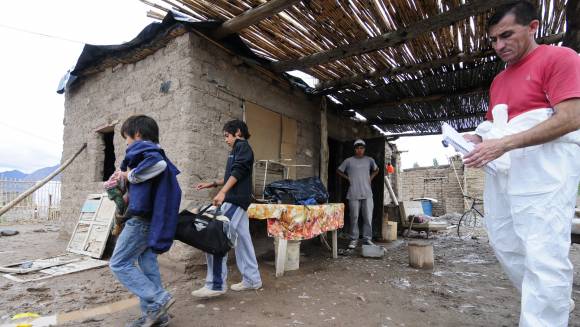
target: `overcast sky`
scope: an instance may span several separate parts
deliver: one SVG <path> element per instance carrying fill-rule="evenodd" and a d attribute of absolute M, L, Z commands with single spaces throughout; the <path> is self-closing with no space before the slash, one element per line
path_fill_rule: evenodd
<path fill-rule="evenodd" d="M 17 169 L 28 173 L 40 168 L 59 164 L 62 151 L 62 139 L 64 107 L 64 96 L 56 93 L 58 82 L 65 72 L 75 64 L 84 43 L 99 44 L 118 44 L 133 39 L 152 19 L 145 17 L 149 7 L 137 0 L 29 0 L 30 1 L 4 1 L 0 13 L 0 39 L 2 46 L 0 53 L 0 91 L 0 171 Z M 430 166 L 436 157 L 440 164 L 446 163 L 449 153 L 441 145 L 439 136 L 403 138 L 397 142 L 399 149 L 410 151 L 403 154 L 403 167 L 411 167 L 416 161 L 422 166 Z"/>

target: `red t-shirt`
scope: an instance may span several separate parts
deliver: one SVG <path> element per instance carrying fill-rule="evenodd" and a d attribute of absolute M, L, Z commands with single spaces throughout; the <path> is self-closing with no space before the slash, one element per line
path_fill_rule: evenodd
<path fill-rule="evenodd" d="M 486 116 L 487 120 L 492 120 L 491 109 L 498 104 L 507 104 L 509 119 L 531 110 L 542 108 L 552 108 L 559 103 L 572 98 L 580 98 L 580 56 L 571 48 L 544 45 L 540 45 L 524 58 L 515 64 L 509 66 L 494 78 L 490 88 L 490 105 Z"/>

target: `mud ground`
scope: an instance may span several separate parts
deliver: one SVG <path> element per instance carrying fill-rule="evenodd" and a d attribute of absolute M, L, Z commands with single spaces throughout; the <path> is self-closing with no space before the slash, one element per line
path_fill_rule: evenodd
<path fill-rule="evenodd" d="M 259 263 L 264 286 L 261 290 L 238 293 L 230 291 L 221 297 L 208 300 L 199 300 L 191 297 L 190 292 L 202 286 L 206 268 L 200 265 L 187 273 L 161 267 L 164 281 L 177 300 L 170 312 L 173 318 L 171 326 L 464 326 L 516 326 L 519 314 L 519 297 L 501 270 L 484 235 L 477 239 L 461 240 L 451 232 L 435 234 L 431 239 L 434 245 L 435 268 L 432 272 L 409 268 L 406 240 L 385 244 L 387 255 L 382 259 L 365 259 L 356 253 L 333 260 L 317 240 L 302 242 L 300 270 L 288 272 L 281 278 L 275 278 L 273 246 L 271 240 L 264 238 L 256 240 Z M 106 267 L 36 282 L 17 283 L 0 276 L 0 324 L 16 313 L 31 312 L 47 315 L 94 307 L 127 298 L 131 296 L 113 277 Z M 9 237 L 0 237 L 0 265 L 31 259 L 45 258 L 63 253 L 68 241 L 59 237 L 58 227 L 49 224 L 29 223 L 0 227 L 16 229 L 21 234 Z M 129 320 L 138 317 L 138 308 L 68 324 L 66 326 L 123 326 Z M 230 259 L 229 284 L 240 281 L 234 261 Z M 580 263 L 580 251 L 578 245 L 573 245 L 570 256 L 575 267 Z M 573 298 L 580 298 L 580 279 L 576 268 Z M 580 309 L 571 314 L 570 326 L 580 326 Z"/>

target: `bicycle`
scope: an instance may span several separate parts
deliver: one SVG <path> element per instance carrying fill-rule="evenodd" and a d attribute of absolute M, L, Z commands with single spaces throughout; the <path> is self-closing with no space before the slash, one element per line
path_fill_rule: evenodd
<path fill-rule="evenodd" d="M 457 226 L 457 233 L 458 237 L 466 239 L 467 238 L 472 238 L 477 231 L 479 229 L 483 226 L 483 222 L 484 216 L 476 207 L 476 205 L 483 205 L 483 200 L 472 197 L 467 195 L 463 195 L 463 197 L 471 201 L 471 205 L 469 209 L 463 213 L 461 217 Z"/>

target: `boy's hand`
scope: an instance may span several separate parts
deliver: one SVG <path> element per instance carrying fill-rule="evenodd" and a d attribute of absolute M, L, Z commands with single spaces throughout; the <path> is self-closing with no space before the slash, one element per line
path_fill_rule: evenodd
<path fill-rule="evenodd" d="M 211 188 L 215 187 L 215 184 L 213 183 L 200 183 L 196 186 L 196 190 L 199 190 L 197 191 L 204 189 Z"/>
<path fill-rule="evenodd" d="M 221 206 L 225 199 L 225 192 L 224 192 L 220 190 L 217 195 L 213 198 L 213 205 L 217 207 Z"/>

